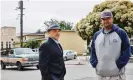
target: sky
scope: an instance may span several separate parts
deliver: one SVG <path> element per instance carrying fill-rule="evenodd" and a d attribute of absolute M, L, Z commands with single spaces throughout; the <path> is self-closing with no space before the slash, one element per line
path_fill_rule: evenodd
<path fill-rule="evenodd" d="M 97 4 L 99 4 L 105 0 L 23 0 L 24 2 L 24 8 L 23 25 L 23 29 L 24 33 L 31 33 L 35 32 L 39 29 L 41 29 L 41 31 L 43 31 L 45 30 L 44 21 L 47 21 L 51 19 L 63 20 L 71 22 L 75 24 L 81 20 L 83 18 L 90 12 L 92 11 L 94 6 Z M 1 3 L 0 9 L 1 7 L 1 15 L 0 27 L 7 26 L 17 27 L 16 28 L 16 33 L 19 33 L 20 31 L 20 12 L 19 10 L 15 10 L 18 5 L 18 1 L 20 0 L 1 0 L 0 5 Z"/>

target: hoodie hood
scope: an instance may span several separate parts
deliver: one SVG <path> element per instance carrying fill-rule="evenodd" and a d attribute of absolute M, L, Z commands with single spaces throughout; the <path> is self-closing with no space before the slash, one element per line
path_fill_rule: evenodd
<path fill-rule="evenodd" d="M 109 39 L 110 37 L 110 35 L 109 34 L 117 30 L 119 27 L 113 24 L 112 27 L 111 31 L 110 31 L 107 33 L 105 33 L 104 28 L 102 28 L 102 32 L 104 35 L 103 44 L 105 47 L 105 41 L 107 36 L 109 36 Z M 109 46 L 110 44 L 110 39 L 109 40 Z"/>
<path fill-rule="evenodd" d="M 104 34 L 109 34 L 117 30 L 118 29 L 120 28 L 118 26 L 113 24 L 112 26 L 112 30 L 108 33 L 106 33 L 104 32 L 104 28 L 102 28 L 103 35 Z"/>

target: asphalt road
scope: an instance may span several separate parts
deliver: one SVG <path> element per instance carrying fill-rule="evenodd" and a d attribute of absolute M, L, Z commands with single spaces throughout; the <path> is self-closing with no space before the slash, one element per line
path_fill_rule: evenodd
<path fill-rule="evenodd" d="M 88 60 L 87 62 L 83 56 L 81 59 L 80 57 L 80 64 L 79 66 L 79 61 L 77 60 L 70 60 L 65 62 L 66 65 L 67 73 L 65 77 L 65 80 L 96 80 L 96 76 L 95 71 L 88 62 Z M 24 70 L 22 71 L 18 71 L 16 67 L 8 67 L 7 69 L 3 70 L 1 70 L 1 80 L 41 80 L 41 77 L 40 72 L 37 68 L 36 70 L 36 67 L 32 67 L 24 68 Z M 126 68 L 126 72 L 127 80 L 133 80 L 133 63 L 128 63 L 127 67 Z"/>

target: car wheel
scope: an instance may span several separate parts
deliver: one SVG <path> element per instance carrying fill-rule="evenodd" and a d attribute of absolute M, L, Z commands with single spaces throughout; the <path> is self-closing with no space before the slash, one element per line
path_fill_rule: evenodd
<path fill-rule="evenodd" d="M 37 65 L 36 68 L 39 69 L 39 65 Z"/>
<path fill-rule="evenodd" d="M 78 58 L 76 57 L 78 56 L 74 55 L 74 59 Z"/>
<path fill-rule="evenodd" d="M 19 71 L 23 70 L 23 67 L 20 62 L 17 62 L 17 68 Z"/>
<path fill-rule="evenodd" d="M 67 61 L 67 57 L 65 57 L 64 60 Z"/>
<path fill-rule="evenodd" d="M 5 69 L 6 67 L 5 63 L 2 61 L 1 62 L 1 69 Z"/>

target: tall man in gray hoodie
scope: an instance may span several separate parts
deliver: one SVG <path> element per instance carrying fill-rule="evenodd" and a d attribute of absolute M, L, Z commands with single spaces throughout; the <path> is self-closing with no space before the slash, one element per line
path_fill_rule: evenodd
<path fill-rule="evenodd" d="M 128 62 L 131 55 L 130 52 L 130 45 L 128 37 L 126 32 L 118 26 L 113 24 L 113 16 L 111 11 L 110 10 L 106 10 L 102 12 L 100 16 L 101 20 L 102 25 L 103 23 L 103 28 L 94 34 L 91 46 L 91 51 L 90 62 L 92 66 L 96 69 L 96 73 L 98 76 L 98 80 L 126 80 L 125 75 L 125 67 Z"/>

